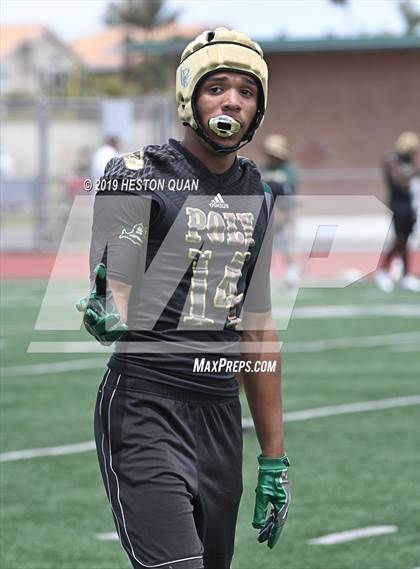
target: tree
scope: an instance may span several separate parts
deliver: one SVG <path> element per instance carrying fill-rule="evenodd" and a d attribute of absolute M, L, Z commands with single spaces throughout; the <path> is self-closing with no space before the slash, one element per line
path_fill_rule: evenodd
<path fill-rule="evenodd" d="M 417 6 L 410 1 L 412 0 L 400 0 L 398 4 L 399 9 L 402 16 L 406 27 L 406 35 L 416 34 L 420 33 L 420 9 L 418 3 Z"/>
<path fill-rule="evenodd" d="M 164 90 L 168 87 L 174 71 L 172 62 L 165 57 L 153 55 L 145 55 L 143 63 L 137 64 L 133 63 L 131 45 L 136 42 L 132 38 L 132 33 L 135 28 L 149 29 L 174 22 L 179 15 L 180 10 L 169 12 L 166 8 L 166 0 L 125 0 L 116 2 L 112 2 L 108 5 L 105 17 L 106 25 L 117 25 L 125 27 L 124 52 L 124 67 L 123 72 L 124 78 L 127 83 L 127 91 L 138 91 L 144 93 L 155 89 Z"/>
<path fill-rule="evenodd" d="M 397 5 L 405 24 L 405 33 L 408 35 L 420 34 L 420 5 L 418 0 L 397 0 Z M 349 0 L 328 0 L 331 2 L 338 5 L 343 6 L 348 4 Z"/>
<path fill-rule="evenodd" d="M 150 29 L 157 26 L 173 22 L 177 19 L 180 11 L 166 12 L 166 0 L 125 0 L 121 2 L 112 2 L 108 5 L 105 17 L 105 21 L 107 25 L 126 25 Z"/>

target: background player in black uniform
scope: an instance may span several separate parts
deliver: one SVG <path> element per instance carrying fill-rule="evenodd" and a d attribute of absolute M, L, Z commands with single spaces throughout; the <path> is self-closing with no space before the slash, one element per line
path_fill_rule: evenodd
<path fill-rule="evenodd" d="M 278 342 L 271 317 L 269 278 L 271 250 L 269 224 L 272 196 L 263 185 L 254 163 L 237 157 L 237 150 L 250 140 L 263 119 L 267 97 L 267 69 L 260 47 L 240 32 L 220 28 L 202 34 L 184 50 L 177 73 L 177 100 L 180 119 L 186 128 L 183 143 L 172 140 L 162 146 L 149 146 L 140 151 L 111 160 L 101 181 L 101 191 L 96 195 L 90 263 L 95 286 L 89 297 L 79 303 L 87 330 L 103 344 L 118 340 L 99 390 L 95 414 L 95 436 L 102 475 L 121 543 L 134 568 L 229 569 L 232 560 L 237 513 L 242 489 L 242 431 L 236 372 L 244 371 L 245 387 L 261 448 L 253 527 L 260 529 L 258 540 L 273 547 L 281 534 L 290 500 L 287 476 L 288 463 L 283 444 L 279 353 L 264 353 L 265 342 Z M 273 360 L 275 371 L 260 373 L 256 361 Z"/>
<path fill-rule="evenodd" d="M 286 267 L 284 278 L 285 285 L 291 288 L 297 287 L 300 279 L 300 271 L 295 256 L 294 246 L 295 236 L 295 209 L 297 205 L 296 195 L 297 191 L 297 179 L 296 168 L 290 158 L 290 151 L 288 141 L 282 134 L 271 134 L 264 140 L 263 149 L 266 156 L 266 161 L 261 171 L 263 178 L 270 187 L 275 200 L 274 211 L 274 249 L 283 256 Z"/>
<path fill-rule="evenodd" d="M 394 237 L 391 247 L 385 255 L 378 271 L 375 276 L 376 283 L 384 292 L 392 292 L 394 284 L 388 273 L 391 262 L 395 257 L 401 258 L 403 265 L 401 284 L 402 288 L 415 291 L 420 291 L 420 281 L 409 273 L 409 255 L 407 246 L 408 240 L 416 222 L 416 215 L 413 202 L 413 196 L 410 190 L 410 182 L 418 173 L 417 155 L 419 147 L 419 139 L 416 133 L 410 132 L 403 132 L 397 139 L 394 152 L 389 153 L 384 159 L 384 174 L 389 196 L 389 207 L 393 213 Z"/>

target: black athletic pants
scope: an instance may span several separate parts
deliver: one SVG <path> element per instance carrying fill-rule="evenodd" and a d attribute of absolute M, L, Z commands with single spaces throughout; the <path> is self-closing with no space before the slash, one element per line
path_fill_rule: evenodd
<path fill-rule="evenodd" d="M 388 270 L 391 262 L 394 256 L 400 256 L 403 262 L 403 274 L 406 275 L 409 271 L 409 256 L 407 248 L 407 244 L 409 237 L 413 230 L 416 220 L 416 216 L 410 202 L 399 202 L 395 200 L 390 206 L 393 213 L 393 221 L 395 232 L 394 240 L 390 248 L 385 255 L 381 264 L 382 269 Z"/>
<path fill-rule="evenodd" d="M 135 569 L 146 567 L 175 569 L 229 569 L 233 553 L 236 521 L 242 489 L 242 439 L 240 403 L 238 398 L 224 398 L 146 382 L 107 370 L 99 389 L 95 412 L 95 437 L 101 473 L 121 543 Z"/>

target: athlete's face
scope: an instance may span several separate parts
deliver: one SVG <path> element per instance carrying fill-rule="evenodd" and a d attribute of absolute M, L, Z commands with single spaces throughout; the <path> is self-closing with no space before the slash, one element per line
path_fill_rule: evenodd
<path fill-rule="evenodd" d="M 256 114 L 258 103 L 258 88 L 256 82 L 249 76 L 239 73 L 221 71 L 209 76 L 200 86 L 197 97 L 196 102 L 199 119 L 209 137 L 225 146 L 233 146 L 239 143 L 249 127 Z M 228 138 L 221 138 L 209 128 L 208 124 L 210 119 L 221 115 L 228 115 L 240 123 L 241 127 L 239 132 Z"/>

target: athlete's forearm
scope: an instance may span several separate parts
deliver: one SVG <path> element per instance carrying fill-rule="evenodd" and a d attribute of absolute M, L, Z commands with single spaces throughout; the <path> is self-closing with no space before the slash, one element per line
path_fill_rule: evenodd
<path fill-rule="evenodd" d="M 109 279 L 109 285 L 113 295 L 114 300 L 121 318 L 122 322 L 127 323 L 128 304 L 132 288 L 132 286 L 122 282 Z"/>
<path fill-rule="evenodd" d="M 261 351 L 251 354 L 247 353 L 242 356 L 249 360 L 275 361 L 275 372 L 259 372 L 243 373 L 243 383 L 262 453 L 265 457 L 278 457 L 284 454 L 283 426 L 281 394 L 281 364 L 280 353 L 265 353 Z M 242 341 L 267 342 L 278 342 L 277 333 L 273 330 L 262 330 L 251 332 L 244 332 Z"/>

